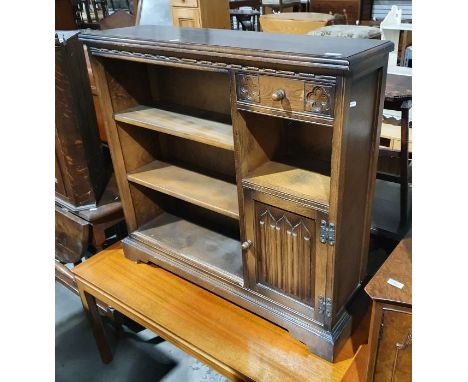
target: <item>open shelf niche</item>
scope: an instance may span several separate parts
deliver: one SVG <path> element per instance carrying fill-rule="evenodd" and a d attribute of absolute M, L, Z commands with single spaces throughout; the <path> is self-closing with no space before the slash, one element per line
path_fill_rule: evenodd
<path fill-rule="evenodd" d="M 130 194 L 135 215 L 135 226 L 130 228 L 131 236 L 140 241 L 177 257 L 194 266 L 205 267 L 242 286 L 242 257 L 239 239 L 239 210 L 235 170 L 233 134 L 230 113 L 229 78 L 226 73 L 208 72 L 130 62 L 113 62 L 108 69 L 108 83 L 113 104 L 114 118 L 122 151 Z M 132 81 L 128 80 L 128 74 L 132 72 Z"/>
<path fill-rule="evenodd" d="M 255 114 L 248 112 L 241 112 L 246 122 L 246 133 L 254 143 L 243 153 L 249 157 L 249 169 L 243 177 L 243 184 L 247 186 L 256 187 L 286 194 L 325 206 L 329 205 L 330 195 L 331 150 L 332 129 L 325 126 L 262 115 Z"/>

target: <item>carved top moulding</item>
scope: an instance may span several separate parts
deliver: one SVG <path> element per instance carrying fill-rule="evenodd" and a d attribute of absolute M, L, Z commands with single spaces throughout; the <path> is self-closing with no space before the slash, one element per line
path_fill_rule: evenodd
<path fill-rule="evenodd" d="M 387 41 L 359 39 L 341 39 L 307 36 L 293 36 L 294 43 L 291 43 L 291 36 L 278 34 L 250 32 L 244 32 L 210 29 L 177 28 L 169 26 L 136 26 L 136 27 L 112 29 L 101 31 L 85 31 L 80 34 L 80 39 L 90 47 L 92 54 L 141 61 L 156 61 L 182 65 L 197 65 L 208 70 L 213 69 L 225 70 L 234 69 L 238 65 L 246 70 L 273 70 L 294 73 L 328 75 L 348 75 L 368 58 L 386 54 L 393 49 L 393 44 Z M 169 62 L 161 57 L 170 57 Z M 176 59 L 187 60 L 177 63 Z M 209 65 L 203 62 L 215 63 Z M 187 62 L 192 59 L 196 62 Z"/>

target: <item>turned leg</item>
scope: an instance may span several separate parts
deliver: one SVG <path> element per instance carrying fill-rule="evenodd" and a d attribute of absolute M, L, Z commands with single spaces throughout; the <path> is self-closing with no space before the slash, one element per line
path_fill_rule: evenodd
<path fill-rule="evenodd" d="M 112 362 L 112 355 L 109 344 L 106 338 L 104 326 L 101 317 L 99 313 L 98 308 L 95 297 L 84 291 L 80 291 L 83 307 L 85 311 L 92 329 L 96 342 L 102 361 L 106 364 Z"/>

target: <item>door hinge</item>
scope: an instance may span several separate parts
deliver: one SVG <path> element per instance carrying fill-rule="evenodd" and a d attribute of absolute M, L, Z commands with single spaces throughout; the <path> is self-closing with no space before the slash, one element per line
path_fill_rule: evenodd
<path fill-rule="evenodd" d="M 323 244 L 328 243 L 332 247 L 335 243 L 335 225 L 332 223 L 327 223 L 325 220 L 321 220 L 320 233 L 320 242 Z"/>
<path fill-rule="evenodd" d="M 330 318 L 332 313 L 332 299 L 323 297 L 324 296 L 319 296 L 319 306 L 318 313 L 320 314 L 324 314 L 327 316 L 326 317 Z"/>
<path fill-rule="evenodd" d="M 383 338 L 384 324 L 385 323 L 381 322 L 378 335 L 378 340 L 381 340 Z"/>

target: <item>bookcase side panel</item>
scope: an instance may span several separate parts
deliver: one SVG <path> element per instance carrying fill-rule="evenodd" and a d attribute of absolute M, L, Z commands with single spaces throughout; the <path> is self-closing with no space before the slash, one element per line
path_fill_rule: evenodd
<path fill-rule="evenodd" d="M 341 143 L 340 168 L 338 181 L 336 204 L 336 243 L 333 252 L 333 266 L 331 274 L 333 278 L 333 320 L 359 286 L 364 276 L 361 269 L 362 265 L 366 261 L 362 258 L 367 256 L 368 237 L 370 233 L 370 222 L 368 218 L 369 207 L 372 203 L 372 195 L 368 194 L 375 180 L 375 165 L 377 153 L 375 149 L 377 132 L 379 125 L 375 118 L 376 109 L 380 108 L 381 77 L 376 69 L 367 75 L 354 80 L 349 78 L 347 96 L 343 101 L 345 109 L 341 134 Z"/>

